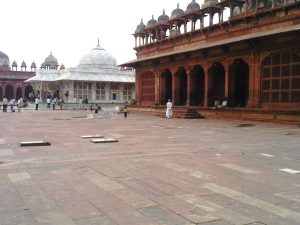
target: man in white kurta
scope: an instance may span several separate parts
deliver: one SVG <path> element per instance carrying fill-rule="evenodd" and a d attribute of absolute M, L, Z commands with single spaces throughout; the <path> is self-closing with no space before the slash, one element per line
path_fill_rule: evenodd
<path fill-rule="evenodd" d="M 169 99 L 166 105 L 166 116 L 169 120 L 171 118 L 173 114 L 172 111 L 172 103 L 170 99 Z"/>

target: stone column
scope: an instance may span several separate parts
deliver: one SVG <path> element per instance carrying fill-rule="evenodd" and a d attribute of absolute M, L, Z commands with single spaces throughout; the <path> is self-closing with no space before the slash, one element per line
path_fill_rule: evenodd
<path fill-rule="evenodd" d="M 96 101 L 96 84 L 97 83 L 93 82 L 91 84 L 91 96 L 92 100 L 91 98 L 92 101 L 90 102 Z"/>
<path fill-rule="evenodd" d="M 172 71 L 172 103 L 174 107 L 176 100 L 175 102 L 175 98 L 177 98 L 176 93 L 176 89 L 175 85 L 176 85 L 175 79 L 174 68 Z"/>
<path fill-rule="evenodd" d="M 159 77 L 160 78 L 158 70 L 156 70 L 155 75 L 155 102 L 160 103 L 160 81 Z"/>
<path fill-rule="evenodd" d="M 225 91 L 224 95 L 225 95 L 224 97 L 228 98 L 229 94 L 229 63 L 226 59 L 226 61 L 222 62 L 222 64 L 224 68 L 225 73 L 224 76 L 225 82 L 224 80 L 225 86 Z"/>
<path fill-rule="evenodd" d="M 258 108 L 260 103 L 259 99 L 260 93 L 260 68 L 259 63 L 260 65 L 259 58 L 259 54 L 256 54 L 248 60 L 247 59 L 247 63 L 249 68 L 249 87 L 248 100 L 247 107 L 252 108 Z"/>
<path fill-rule="evenodd" d="M 106 101 L 110 101 L 110 91 L 111 93 L 110 88 L 110 83 L 108 82 L 105 86 L 105 99 Z"/>
<path fill-rule="evenodd" d="M 120 83 L 120 87 L 119 85 L 120 89 L 119 88 L 120 96 L 120 100 L 123 104 L 124 102 L 124 97 L 123 93 L 124 89 L 124 83 Z"/>
<path fill-rule="evenodd" d="M 189 71 L 187 71 L 187 97 L 186 106 L 190 106 L 190 96 L 191 82 L 191 72 Z"/>
<path fill-rule="evenodd" d="M 203 67 L 205 79 L 204 95 L 204 105 L 202 106 L 207 107 L 208 107 L 208 103 L 209 87 L 209 67 L 208 63 L 206 63 L 202 65 L 204 66 Z"/>
<path fill-rule="evenodd" d="M 74 103 L 74 81 L 70 81 L 70 83 L 68 83 L 68 84 L 69 90 L 68 88 L 69 93 L 68 102 Z"/>

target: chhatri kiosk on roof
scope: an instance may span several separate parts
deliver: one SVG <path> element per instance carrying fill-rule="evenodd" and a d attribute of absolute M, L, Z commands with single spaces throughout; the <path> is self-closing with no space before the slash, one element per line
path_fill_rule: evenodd
<path fill-rule="evenodd" d="M 134 84 L 135 80 L 135 73 L 132 69 L 118 68 L 116 59 L 100 46 L 99 39 L 97 46 L 81 58 L 78 66 L 76 67 L 65 68 L 63 64 L 59 65 L 57 60 L 51 53 L 42 64 L 39 70 L 36 71 L 36 75 L 25 82 L 30 82 L 36 91 L 40 94 L 40 98 L 44 99 L 50 96 L 62 97 L 67 102 L 75 102 L 81 99 L 87 99 L 92 103 L 125 103 L 135 98 L 135 88 Z"/>

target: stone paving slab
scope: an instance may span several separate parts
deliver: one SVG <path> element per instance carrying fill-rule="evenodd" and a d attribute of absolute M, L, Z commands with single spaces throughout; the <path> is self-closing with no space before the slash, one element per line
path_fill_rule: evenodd
<path fill-rule="evenodd" d="M 299 225 L 300 215 L 299 186 L 299 174 L 283 172 L 279 169 L 286 168 L 300 171 L 300 130 L 298 125 L 255 122 L 251 121 L 252 126 L 240 126 L 248 121 L 202 119 L 204 120 L 164 119 L 132 112 L 126 120 L 120 115 L 109 113 L 99 119 L 86 116 L 90 112 L 77 110 L 50 111 L 44 110 L 39 111 L 24 109 L 20 114 L 0 113 L 0 120 L 6 124 L 1 127 L 0 148 L 0 225 L 7 225 L 163 225 L 239 225 Z M 117 143 L 95 144 L 80 137 L 99 133 L 105 137 L 117 139 Z M 19 147 L 19 143 L 24 140 L 48 140 L 52 146 Z"/>

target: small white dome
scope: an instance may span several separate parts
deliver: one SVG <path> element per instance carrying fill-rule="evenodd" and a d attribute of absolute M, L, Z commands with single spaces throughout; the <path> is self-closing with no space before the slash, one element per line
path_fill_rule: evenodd
<path fill-rule="evenodd" d="M 0 66 L 9 66 L 10 64 L 9 57 L 4 53 L 0 51 Z"/>
<path fill-rule="evenodd" d="M 78 66 L 78 67 L 83 68 L 100 68 L 98 69 L 104 68 L 102 69 L 109 68 L 115 68 L 117 65 L 117 63 L 116 59 L 102 48 L 100 46 L 98 41 L 98 44 L 91 52 L 87 54 L 82 57 Z"/>

